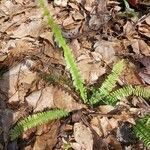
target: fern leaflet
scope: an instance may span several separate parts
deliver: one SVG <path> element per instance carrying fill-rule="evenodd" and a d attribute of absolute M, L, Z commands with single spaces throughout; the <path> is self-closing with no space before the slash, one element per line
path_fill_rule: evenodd
<path fill-rule="evenodd" d="M 71 51 L 71 50 L 67 44 L 66 41 L 62 35 L 61 29 L 60 28 L 56 22 L 55 22 L 53 18 L 50 14 L 48 9 L 45 3 L 45 0 L 39 0 L 40 6 L 43 10 L 44 14 L 47 18 L 48 22 L 48 24 L 50 27 L 53 33 L 56 40 L 62 48 L 64 52 L 64 57 L 68 68 L 69 68 L 73 81 L 74 87 L 75 85 L 76 90 L 79 90 L 81 97 L 84 101 L 85 102 L 87 102 L 87 97 L 86 88 L 84 87 L 84 83 L 79 72 L 77 65 L 75 61 L 75 59 Z"/>
<path fill-rule="evenodd" d="M 116 84 L 117 81 L 120 75 L 123 70 L 124 65 L 124 61 L 122 60 L 120 61 L 116 64 L 113 67 L 112 71 L 110 75 L 108 75 L 107 79 L 104 81 L 102 85 L 97 91 L 93 92 L 93 94 L 90 100 L 91 105 L 92 104 L 95 104 L 101 101 L 103 101 L 105 103 L 104 99 L 112 90 Z"/>
<path fill-rule="evenodd" d="M 12 130 L 11 128 L 10 134 L 11 140 L 13 140 L 17 138 L 19 136 L 25 131 L 29 129 L 38 126 L 36 125 L 41 125 L 55 119 L 61 119 L 59 118 L 65 117 L 69 115 L 69 113 L 63 110 L 51 110 L 49 111 L 42 112 L 35 114 L 31 115 L 19 122 L 17 124 Z"/>
<path fill-rule="evenodd" d="M 139 96 L 145 98 L 150 98 L 150 90 L 140 86 L 136 86 L 128 85 L 124 87 L 114 91 L 115 92 L 111 92 L 106 98 L 105 103 L 109 104 L 110 105 L 115 105 L 119 98 L 120 101 L 121 99 L 132 95 L 137 96 Z"/>
<path fill-rule="evenodd" d="M 111 93 L 106 97 L 105 102 L 110 105 L 115 105 L 118 100 L 119 99 L 123 99 L 121 98 L 127 97 L 131 95 L 132 95 L 134 88 L 130 85 L 128 85 L 115 91 Z"/>
<path fill-rule="evenodd" d="M 150 147 L 150 125 L 146 125 L 145 121 L 145 117 L 141 119 L 139 119 L 136 121 L 136 125 L 134 127 L 134 131 L 136 135 L 139 139 L 143 141 L 144 145 L 148 147 L 149 149 Z"/>

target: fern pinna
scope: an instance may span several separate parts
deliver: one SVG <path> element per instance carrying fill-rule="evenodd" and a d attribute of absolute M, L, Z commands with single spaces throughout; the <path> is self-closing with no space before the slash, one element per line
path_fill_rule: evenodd
<path fill-rule="evenodd" d="M 38 126 L 36 125 L 41 125 L 46 123 L 52 120 L 59 119 L 63 117 L 65 117 L 69 115 L 70 114 L 66 111 L 62 110 L 48 110 L 50 111 L 40 112 L 36 114 L 31 115 L 19 122 L 18 123 L 12 130 L 11 128 L 10 134 L 11 140 L 13 140 L 17 138 L 19 136 L 25 131 L 29 129 Z"/>
<path fill-rule="evenodd" d="M 102 84 L 102 85 L 97 91 L 93 91 L 93 94 L 90 100 L 89 101 L 91 105 L 96 104 L 100 102 L 102 102 L 109 105 L 115 105 L 117 101 L 122 99 L 123 98 L 134 95 L 135 96 L 137 96 L 142 97 L 147 99 L 150 98 L 150 89 L 142 87 L 143 86 L 136 86 L 128 85 L 118 89 L 114 91 L 112 91 L 113 89 L 116 85 L 116 83 L 123 69 L 124 65 L 124 61 L 122 60 L 120 61 L 114 65 L 111 73 Z"/>
<path fill-rule="evenodd" d="M 39 0 L 40 7 L 43 9 L 44 14 L 47 18 L 48 24 L 50 27 L 53 33 L 56 40 L 59 44 L 60 48 L 61 46 L 64 52 L 64 57 L 68 68 L 69 68 L 73 81 L 74 87 L 75 85 L 76 90 L 79 90 L 81 97 L 84 101 L 85 102 L 87 102 L 87 97 L 86 88 L 84 87 L 84 83 L 79 72 L 77 65 L 75 62 L 75 59 L 71 51 L 71 50 L 67 44 L 65 39 L 63 38 L 61 30 L 57 23 L 56 23 L 50 14 L 50 13 L 46 5 L 45 0 Z"/>
<path fill-rule="evenodd" d="M 92 96 L 90 100 L 89 101 L 92 105 L 101 102 L 99 101 L 104 101 L 102 102 L 106 103 L 108 102 L 104 100 L 105 97 L 109 95 L 109 94 L 115 86 L 118 79 L 120 75 L 123 70 L 124 65 L 124 61 L 122 60 L 120 61 L 113 66 L 112 71 L 110 75 L 108 75 L 107 79 L 103 82 L 101 87 L 96 91 L 94 91 Z"/>
<path fill-rule="evenodd" d="M 149 115 L 147 116 L 146 116 L 137 120 L 136 123 L 136 125 L 134 127 L 134 131 L 136 135 L 144 144 L 147 148 L 150 148 L 150 124 L 148 123 L 150 118 L 150 115 Z"/>
<path fill-rule="evenodd" d="M 118 88 L 120 89 L 113 91 L 115 92 L 109 92 L 111 93 L 107 96 L 106 96 L 105 100 L 107 104 L 111 105 L 115 105 L 117 101 L 122 99 L 123 98 L 128 97 L 133 95 L 135 96 L 142 97 L 147 99 L 150 98 L 150 90 L 145 88 L 141 86 L 136 86 L 128 85 L 121 88 Z"/>

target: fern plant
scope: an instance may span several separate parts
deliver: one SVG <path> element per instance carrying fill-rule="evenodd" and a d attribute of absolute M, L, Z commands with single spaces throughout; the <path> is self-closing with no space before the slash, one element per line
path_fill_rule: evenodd
<path fill-rule="evenodd" d="M 128 85 L 126 86 L 125 86 L 119 89 L 114 91 L 115 92 L 111 92 L 107 97 L 106 95 L 105 102 L 105 103 L 111 105 L 115 105 L 117 101 L 122 99 L 123 98 L 128 97 L 133 95 L 135 96 L 142 97 L 147 99 L 150 98 L 150 90 L 145 88 L 141 86 L 136 86 Z"/>
<path fill-rule="evenodd" d="M 123 59 L 121 62 L 120 60 L 117 64 L 116 63 L 113 67 L 112 71 L 110 75 L 108 75 L 107 79 L 103 82 L 102 86 L 96 91 L 94 91 L 92 96 L 90 100 L 89 101 L 92 105 L 97 103 L 101 101 L 103 101 L 105 104 L 106 100 L 105 102 L 104 99 L 112 90 L 116 84 L 117 81 L 123 69 L 124 65 Z"/>
<path fill-rule="evenodd" d="M 43 9 L 44 15 L 45 16 L 47 17 L 48 23 L 53 33 L 56 40 L 62 48 L 64 53 L 64 58 L 69 69 L 72 77 L 73 83 L 75 87 L 76 90 L 79 91 L 80 95 L 84 102 L 85 103 L 92 105 L 98 104 L 98 103 L 102 102 L 106 104 L 112 105 L 116 104 L 117 101 L 122 99 L 123 97 L 127 97 L 132 95 L 144 97 L 142 98 L 150 98 L 150 90 L 140 86 L 136 86 L 128 85 L 113 91 L 114 86 L 115 87 L 120 75 L 123 70 L 125 64 L 123 60 L 120 61 L 113 66 L 111 74 L 107 77 L 98 90 L 93 90 L 93 94 L 92 94 L 91 98 L 87 99 L 87 91 L 85 87 L 84 88 L 84 83 L 82 79 L 73 55 L 70 49 L 62 35 L 60 27 L 59 27 L 50 14 L 48 9 L 45 3 L 45 0 L 39 0 L 40 7 Z M 11 128 L 10 135 L 12 140 L 16 139 L 17 137 L 25 131 L 29 129 L 38 125 L 40 125 L 47 122 L 51 120 L 58 119 L 62 117 L 65 117 L 69 115 L 69 113 L 63 110 L 49 110 L 51 111 L 41 112 L 31 115 L 19 122 L 17 124 L 12 130 Z M 146 133 L 147 127 L 145 130 L 142 126 L 143 124 L 139 121 L 135 127 L 135 131 L 142 141 L 143 140 L 146 145 L 149 145 L 149 134 Z M 150 123 L 150 119 L 149 118 L 146 124 L 147 124 L 148 127 Z M 143 135 L 139 132 L 142 131 Z M 144 139 L 144 133 L 146 136 Z"/>
<path fill-rule="evenodd" d="M 81 97 L 84 101 L 85 102 L 87 102 L 87 97 L 86 88 L 84 87 L 84 83 L 79 72 L 77 65 L 75 62 L 75 59 L 71 51 L 71 50 L 66 42 L 67 41 L 63 38 L 61 30 L 57 23 L 56 23 L 50 14 L 48 9 L 45 3 L 45 0 L 39 0 L 40 7 L 43 9 L 44 15 L 45 16 L 47 17 L 48 24 L 52 31 L 56 40 L 59 44 L 60 48 L 61 46 L 64 52 L 64 57 L 68 68 L 69 68 L 73 81 L 74 87 L 75 85 L 76 90 L 79 90 Z"/>
<path fill-rule="evenodd" d="M 149 125 L 150 116 L 148 116 L 150 115 L 146 116 L 137 120 L 136 123 L 135 127 L 134 125 L 134 130 L 136 135 L 144 144 L 147 148 L 150 148 L 150 123 Z"/>
<path fill-rule="evenodd" d="M 70 114 L 66 111 L 62 110 L 55 109 L 57 110 L 51 110 L 43 112 L 40 112 L 36 114 L 31 115 L 17 123 L 17 125 L 11 130 L 10 134 L 11 140 L 14 140 L 15 139 L 25 131 L 29 129 L 38 126 L 36 125 L 41 125 L 46 123 L 52 120 L 59 119 L 63 117 L 65 117 L 69 115 Z"/>

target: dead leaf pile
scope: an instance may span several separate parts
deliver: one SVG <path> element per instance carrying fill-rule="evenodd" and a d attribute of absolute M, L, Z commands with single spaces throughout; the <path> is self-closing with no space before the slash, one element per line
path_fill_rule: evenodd
<path fill-rule="evenodd" d="M 126 144 L 129 144 L 132 150 L 134 142 L 132 135 L 126 133 L 131 131 L 130 126 L 135 123 L 135 118 L 141 113 L 146 113 L 150 105 L 136 97 L 131 98 L 129 102 L 126 98 L 115 107 L 109 106 L 101 106 L 97 109 L 89 108 L 83 104 L 72 86 L 69 70 L 66 66 L 63 55 L 63 52 L 55 40 L 51 31 L 48 27 L 46 18 L 43 16 L 42 11 L 38 8 L 37 1 L 23 0 L 1 0 L 0 5 L 0 96 L 0 149 L 17 149 L 22 147 L 26 150 L 40 150 L 51 149 L 62 150 L 63 146 L 78 150 L 114 149 L 119 150 L 127 149 Z M 128 63 L 122 74 L 118 83 L 119 87 L 125 84 L 142 84 L 146 85 L 150 84 L 150 44 L 149 40 L 150 36 L 150 15 L 146 14 L 143 16 L 139 16 L 137 23 L 131 18 L 121 18 L 118 14 L 124 11 L 123 5 L 121 1 L 106 0 L 55 0 L 53 1 L 48 1 L 48 7 L 51 14 L 62 29 L 62 33 L 71 49 L 74 55 L 80 72 L 85 83 L 89 87 L 98 83 L 100 79 L 104 77 L 111 68 L 113 63 L 121 57 L 126 59 Z M 9 142 L 9 128 L 20 119 L 27 115 L 48 109 L 54 108 L 60 108 L 71 112 L 72 118 L 77 110 L 83 112 L 74 120 L 69 118 L 64 121 L 56 121 L 30 130 L 23 134 L 19 141 Z M 44 80 L 43 75 L 49 75 L 49 80 Z M 133 142 L 130 143 L 127 139 L 131 139 Z M 60 129 L 64 129 L 63 133 Z"/>

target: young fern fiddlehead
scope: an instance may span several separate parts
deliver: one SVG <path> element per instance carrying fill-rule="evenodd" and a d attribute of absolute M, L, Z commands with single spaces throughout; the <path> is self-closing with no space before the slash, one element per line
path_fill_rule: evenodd
<path fill-rule="evenodd" d="M 69 115 L 70 114 L 66 111 L 62 110 L 48 110 L 50 111 L 40 112 L 36 114 L 31 115 L 27 117 L 21 121 L 17 123 L 17 124 L 14 128 L 10 130 L 10 134 L 11 140 L 13 140 L 17 138 L 19 136 L 25 131 L 29 129 L 37 126 L 40 125 L 47 123 L 52 120 L 59 119 L 63 117 L 65 117 Z"/>
<path fill-rule="evenodd" d="M 71 50 L 67 44 L 66 41 L 62 35 L 61 29 L 60 28 L 56 22 L 54 20 L 52 16 L 51 16 L 49 11 L 46 5 L 45 0 L 39 0 L 40 7 L 43 9 L 44 15 L 45 16 L 47 17 L 48 24 L 50 27 L 53 33 L 56 40 L 59 44 L 60 48 L 61 46 L 64 52 L 64 57 L 68 68 L 69 68 L 73 81 L 74 87 L 75 85 L 76 90 L 79 90 L 81 97 L 84 101 L 85 102 L 87 102 L 87 94 L 85 86 L 84 88 L 84 83 L 82 79 L 76 63 L 75 60 L 75 59 L 71 51 Z"/>

